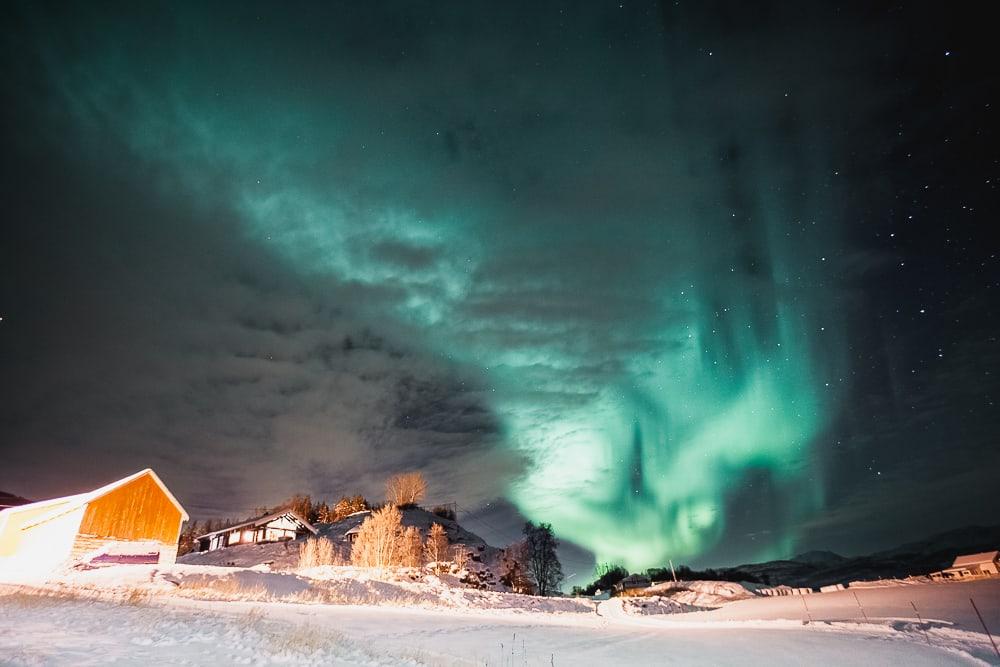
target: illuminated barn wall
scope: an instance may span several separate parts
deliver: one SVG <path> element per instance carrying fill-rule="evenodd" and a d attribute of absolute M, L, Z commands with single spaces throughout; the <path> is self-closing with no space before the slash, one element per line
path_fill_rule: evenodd
<path fill-rule="evenodd" d="M 0 513 L 0 569 L 43 573 L 69 563 L 88 561 L 92 559 L 125 562 L 155 553 L 158 564 L 169 564 L 175 561 L 180 527 L 188 515 L 150 469 L 88 493 L 11 508 Z"/>

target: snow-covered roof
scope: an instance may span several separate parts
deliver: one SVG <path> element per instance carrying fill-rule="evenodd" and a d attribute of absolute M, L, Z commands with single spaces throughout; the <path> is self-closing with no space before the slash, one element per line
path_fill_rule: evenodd
<path fill-rule="evenodd" d="M 307 530 L 314 534 L 318 534 L 318 530 L 302 516 L 290 509 L 286 509 L 236 524 L 198 536 L 195 539 L 209 538 L 218 534 L 230 532 L 250 526 L 254 527 L 258 527 L 280 518 L 287 516 Z"/>
<path fill-rule="evenodd" d="M 25 530 L 46 522 L 63 515 L 106 495 L 117 489 L 146 475 L 152 479 L 171 503 L 180 511 L 182 520 L 188 521 L 188 514 L 156 473 L 150 467 L 96 489 L 84 493 L 41 501 L 7 508 L 2 512 L 20 512 L 31 510 L 41 509 L 48 505 L 52 505 L 52 511 L 39 517 L 30 523 L 24 525 L 20 530 Z"/>
<path fill-rule="evenodd" d="M 994 551 L 958 556 L 953 563 L 952 568 L 965 567 L 978 564 L 994 562 L 1000 559 L 1000 551 L 994 550 Z"/>
<path fill-rule="evenodd" d="M 42 509 L 48 506 L 52 506 L 52 511 L 43 515 L 23 526 L 22 530 L 30 528 L 72 511 L 117 489 L 147 474 L 160 488 L 173 505 L 179 510 L 183 520 L 187 520 L 189 516 L 185 510 L 152 469 L 147 468 L 131 475 L 88 492 L 21 505 L 0 510 L 0 514 L 10 515 L 21 512 Z"/>
<path fill-rule="evenodd" d="M 22 512 L 43 509 L 50 506 L 54 507 L 70 503 L 74 503 L 88 495 L 87 493 L 82 493 L 74 495 L 38 501 L 26 504 L 8 507 L 0 511 L 0 515 L 7 516 Z"/>

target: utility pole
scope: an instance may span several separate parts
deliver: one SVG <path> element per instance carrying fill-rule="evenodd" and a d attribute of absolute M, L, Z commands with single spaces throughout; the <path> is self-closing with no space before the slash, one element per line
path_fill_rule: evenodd
<path fill-rule="evenodd" d="M 677 582 L 677 578 L 676 575 L 672 561 L 672 559 L 668 559 L 670 565 L 672 576 L 674 582 Z"/>

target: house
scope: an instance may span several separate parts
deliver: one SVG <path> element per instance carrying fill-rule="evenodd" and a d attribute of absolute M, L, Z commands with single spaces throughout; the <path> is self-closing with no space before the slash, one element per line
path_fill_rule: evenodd
<path fill-rule="evenodd" d="M 296 512 L 286 509 L 196 537 L 199 552 L 210 551 L 236 545 L 291 540 L 307 534 L 318 535 L 317 529 Z"/>
<path fill-rule="evenodd" d="M 631 574 L 615 584 L 615 589 L 619 594 L 626 595 L 630 595 L 649 587 L 651 584 L 651 580 L 645 576 L 637 574 Z"/>
<path fill-rule="evenodd" d="M 151 563 L 170 564 L 175 561 L 179 534 L 183 522 L 188 519 L 187 513 L 153 470 L 146 469 L 89 492 L 9 507 L 0 511 L 0 570 L 43 573 L 68 565 L 92 563 Z"/>
<path fill-rule="evenodd" d="M 1000 551 L 994 551 L 958 556 L 950 567 L 940 572 L 932 573 L 930 577 L 939 579 L 960 578 L 975 576 L 986 576 L 1000 574 Z"/>

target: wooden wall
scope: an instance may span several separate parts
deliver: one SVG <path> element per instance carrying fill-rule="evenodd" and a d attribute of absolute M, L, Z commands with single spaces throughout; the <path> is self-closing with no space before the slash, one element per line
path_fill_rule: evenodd
<path fill-rule="evenodd" d="M 147 474 L 89 503 L 79 528 L 79 534 L 99 537 L 116 538 L 122 540 L 149 540 L 177 544 L 182 518 L 180 510 L 174 505 L 155 481 Z"/>

